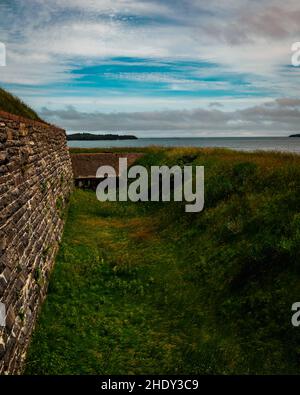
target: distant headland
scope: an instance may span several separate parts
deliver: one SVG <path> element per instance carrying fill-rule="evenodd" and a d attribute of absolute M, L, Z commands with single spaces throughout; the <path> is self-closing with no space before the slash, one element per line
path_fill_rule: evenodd
<path fill-rule="evenodd" d="M 130 140 L 137 139 L 137 137 L 133 135 L 128 135 L 108 134 L 101 134 L 103 135 L 88 133 L 75 133 L 71 134 L 67 134 L 67 140 L 70 141 L 88 141 L 109 140 Z"/>
<path fill-rule="evenodd" d="M 300 137 L 300 134 L 293 134 L 288 137 Z"/>

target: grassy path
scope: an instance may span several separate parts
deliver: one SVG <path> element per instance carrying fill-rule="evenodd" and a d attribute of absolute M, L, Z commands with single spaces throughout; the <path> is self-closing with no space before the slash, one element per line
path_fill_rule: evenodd
<path fill-rule="evenodd" d="M 185 282 L 185 265 L 179 258 L 179 252 L 174 241 L 166 238 L 155 215 L 142 215 L 137 204 L 98 203 L 94 193 L 76 190 L 73 196 L 68 219 L 61 248 L 50 284 L 49 291 L 33 340 L 27 363 L 27 374 L 108 374 L 177 373 L 199 371 L 197 351 L 201 336 L 199 326 L 200 314 L 197 310 L 197 296 L 193 287 Z"/>
<path fill-rule="evenodd" d="M 72 196 L 69 214 L 62 243 L 50 284 L 48 296 L 40 317 L 27 360 L 26 374 L 153 374 L 157 373 L 272 374 L 299 373 L 300 343 L 300 331 L 291 325 L 291 306 L 300 296 L 300 262 L 299 257 L 300 235 L 300 156 L 269 153 L 241 153 L 221 150 L 172 149 L 166 150 L 152 148 L 139 162 L 144 165 L 200 164 L 205 166 L 205 208 L 204 212 L 188 215 L 181 203 L 98 203 L 95 193 L 76 190 Z"/>

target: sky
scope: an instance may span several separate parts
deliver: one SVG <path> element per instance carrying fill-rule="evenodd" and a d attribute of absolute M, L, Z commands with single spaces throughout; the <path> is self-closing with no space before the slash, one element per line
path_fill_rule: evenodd
<path fill-rule="evenodd" d="M 300 68 L 291 65 L 292 44 L 300 41 L 300 0 L 80 0 L 0 0 L 0 42 L 6 46 L 6 67 L 0 66 L 0 85 L 20 97 L 37 111 L 42 118 L 64 128 L 69 132 L 86 131 L 92 132 L 135 133 L 138 137 L 267 136 L 283 136 L 300 131 L 300 98 L 299 94 Z"/>

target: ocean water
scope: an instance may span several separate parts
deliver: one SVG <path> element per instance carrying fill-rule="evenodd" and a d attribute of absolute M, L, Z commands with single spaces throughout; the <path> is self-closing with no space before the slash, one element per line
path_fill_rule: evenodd
<path fill-rule="evenodd" d="M 68 141 L 69 147 L 94 148 L 134 147 L 144 147 L 154 145 L 166 147 L 180 147 L 184 146 L 189 147 L 221 147 L 239 150 L 253 151 L 257 150 L 289 152 L 300 153 L 300 138 L 278 137 L 240 137 L 208 138 L 202 137 L 204 138 L 140 138 L 136 140 L 96 141 Z"/>

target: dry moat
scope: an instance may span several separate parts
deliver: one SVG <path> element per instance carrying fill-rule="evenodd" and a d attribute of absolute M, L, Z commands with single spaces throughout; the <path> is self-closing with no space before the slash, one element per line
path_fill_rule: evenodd
<path fill-rule="evenodd" d="M 228 150 L 170 149 L 149 148 L 138 161 L 145 166 L 164 164 L 202 164 L 206 170 L 206 197 L 205 210 L 201 213 L 187 214 L 182 203 L 99 203 L 93 191 L 75 190 L 71 198 L 66 226 L 46 300 L 35 331 L 26 363 L 26 374 L 77 374 L 226 373 L 298 373 L 299 332 L 290 325 L 290 307 L 300 292 L 298 277 L 299 266 L 300 219 L 299 214 L 300 157 L 293 155 L 233 152 Z"/>

